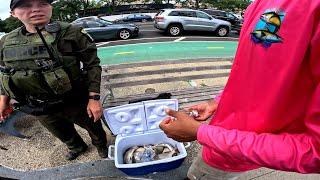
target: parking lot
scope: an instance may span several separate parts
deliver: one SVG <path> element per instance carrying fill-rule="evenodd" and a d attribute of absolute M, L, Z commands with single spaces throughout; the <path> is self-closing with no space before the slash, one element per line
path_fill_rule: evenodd
<path fill-rule="evenodd" d="M 235 28 L 230 22 L 214 18 L 202 11 L 194 10 L 163 10 L 156 14 L 152 14 L 152 16 L 145 14 L 140 14 L 139 16 L 148 16 L 148 19 L 143 19 L 135 21 L 134 20 L 128 21 L 126 20 L 132 15 L 127 15 L 122 17 L 106 16 L 97 17 L 95 16 L 91 16 L 79 18 L 72 22 L 73 25 L 83 27 L 91 36 L 96 42 L 102 42 L 121 39 L 121 40 L 145 38 L 170 37 L 196 36 L 201 37 L 227 37 L 238 38 L 242 24 L 241 24 Z M 238 20 L 237 23 L 242 23 L 242 20 Z M 175 15 L 170 15 L 173 13 L 178 13 Z M 188 17 L 193 16 L 195 17 Z"/>
<path fill-rule="evenodd" d="M 147 22 L 145 23 L 136 23 L 140 28 L 140 33 L 138 38 L 146 38 L 163 37 L 171 37 L 166 33 L 155 28 L 153 22 Z M 191 32 L 185 32 L 180 36 L 184 36 L 188 37 L 190 36 L 205 37 L 217 37 L 214 33 L 210 32 L 205 32 L 199 31 L 201 32 L 195 31 Z M 227 37 L 238 38 L 239 36 L 236 31 L 231 31 L 229 36 Z"/>

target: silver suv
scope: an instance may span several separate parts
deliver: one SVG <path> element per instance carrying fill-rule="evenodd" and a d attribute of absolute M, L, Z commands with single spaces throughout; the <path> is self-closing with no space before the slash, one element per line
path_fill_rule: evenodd
<path fill-rule="evenodd" d="M 180 35 L 184 31 L 209 31 L 216 32 L 217 36 L 223 37 L 228 35 L 231 27 L 230 23 L 226 21 L 216 19 L 204 12 L 196 10 L 188 9 L 162 9 L 155 17 L 154 23 L 154 27 L 158 29 L 163 30 L 167 32 L 172 36 L 176 36 Z"/>

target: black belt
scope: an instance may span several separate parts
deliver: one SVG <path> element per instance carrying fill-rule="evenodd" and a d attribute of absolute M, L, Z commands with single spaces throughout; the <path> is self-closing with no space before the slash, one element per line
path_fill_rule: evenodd
<path fill-rule="evenodd" d="M 20 103 L 14 104 L 14 106 L 15 108 L 20 111 L 25 113 L 37 116 L 42 115 L 46 115 L 54 113 L 62 109 L 63 100 L 62 99 L 58 100 L 45 100 L 33 99 L 29 98 L 26 104 L 18 104 Z"/>

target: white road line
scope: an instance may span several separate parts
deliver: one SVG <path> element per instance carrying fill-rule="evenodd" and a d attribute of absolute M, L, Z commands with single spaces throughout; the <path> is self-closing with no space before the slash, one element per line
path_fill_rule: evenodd
<path fill-rule="evenodd" d="M 239 40 L 239 38 L 233 37 L 216 37 L 202 36 L 189 36 L 186 38 L 194 38 L 205 39 L 203 38 L 210 39 L 227 39 L 225 38 L 232 40 Z"/>
<path fill-rule="evenodd" d="M 135 39 L 123 40 L 118 40 L 106 42 L 97 43 L 98 46 L 99 44 L 99 46 L 111 43 L 117 42 L 121 42 L 136 41 L 146 40 L 163 39 L 174 39 L 177 37 L 157 37 L 153 38 L 139 38 Z M 189 36 L 184 38 L 187 38 L 185 39 L 193 38 L 206 39 L 204 38 L 209 39 L 223 39 L 223 37 L 211 37 L 195 36 Z M 238 40 L 238 38 L 228 37 L 226 37 L 226 38 L 234 40 Z M 106 44 L 103 44 L 104 43 Z"/>
<path fill-rule="evenodd" d="M 100 42 L 102 43 L 97 43 L 96 46 L 98 47 L 111 43 L 109 42 Z"/>
<path fill-rule="evenodd" d="M 141 30 L 138 32 L 154 32 L 154 30 Z"/>
<path fill-rule="evenodd" d="M 131 52 L 122 52 L 114 53 L 114 55 L 121 55 L 134 54 L 136 52 L 133 51 L 129 51 Z"/>
<path fill-rule="evenodd" d="M 141 27 L 145 26 L 143 27 L 149 26 L 154 27 L 154 25 L 152 24 L 142 24 L 137 26 Z"/>
<path fill-rule="evenodd" d="M 171 41 L 165 41 L 163 42 L 147 42 L 134 44 L 130 44 L 114 45 L 102 47 L 99 48 L 104 49 L 105 49 L 117 47 L 129 46 L 133 46 L 145 44 L 160 44 L 169 43 L 173 43 L 173 44 L 177 42 Z M 223 43 L 228 42 L 239 43 L 235 41 L 184 41 L 180 43 L 198 42 L 208 42 Z"/>
<path fill-rule="evenodd" d="M 109 43 L 118 42 L 122 42 L 135 41 L 146 40 L 161 39 L 173 39 L 176 37 L 157 37 L 155 38 L 139 38 L 135 39 L 123 40 L 118 40 L 106 42 L 108 44 Z"/>
<path fill-rule="evenodd" d="M 207 47 L 207 49 L 224 49 L 226 47 Z"/>
<path fill-rule="evenodd" d="M 186 37 L 182 37 L 180 38 L 179 38 L 175 40 L 174 41 L 174 42 L 178 42 L 183 40 L 187 38 Z"/>
<path fill-rule="evenodd" d="M 123 40 L 119 40 L 104 42 L 96 43 L 97 47 L 100 47 L 107 44 L 117 42 L 122 42 L 139 41 L 147 40 L 164 39 L 176 39 L 177 41 L 176 37 L 156 37 L 152 38 L 141 38 L 133 39 Z M 225 37 L 212 37 L 194 36 L 189 36 L 187 37 L 183 37 L 186 39 L 192 38 L 201 39 L 222 39 Z M 238 38 L 228 37 L 225 38 L 233 40 L 238 40 Z M 138 43 L 141 44 L 145 44 L 154 43 L 158 43 L 156 42 L 146 42 L 144 43 Z M 113 46 L 125 46 L 129 44 L 124 44 L 126 45 L 110 45 Z M 209 41 L 212 42 L 225 42 L 223 41 Z M 175 41 L 167 41 L 163 43 L 173 42 Z M 187 41 L 190 42 L 198 42 L 193 40 L 191 41 Z"/>

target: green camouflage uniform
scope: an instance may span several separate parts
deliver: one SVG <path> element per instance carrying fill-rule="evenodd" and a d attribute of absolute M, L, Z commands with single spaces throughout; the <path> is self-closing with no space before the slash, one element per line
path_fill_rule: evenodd
<path fill-rule="evenodd" d="M 34 34 L 28 33 L 24 27 L 19 28 L 11 32 L 3 37 L 0 42 L 0 65 L 4 68 L 13 69 L 13 71 L 1 71 L 0 76 L 1 84 L 0 93 L 14 99 L 35 109 L 45 107 L 50 110 L 39 114 L 33 113 L 39 117 L 41 123 L 54 135 L 67 145 L 70 150 L 79 150 L 85 145 L 82 139 L 76 131 L 74 127 L 74 122 L 88 131 L 94 145 L 98 147 L 106 146 L 106 135 L 102 127 L 101 120 L 95 123 L 88 116 L 86 108 L 88 101 L 88 93 L 93 92 L 100 93 L 101 70 L 100 61 L 97 55 L 97 50 L 95 44 L 90 36 L 80 28 L 72 26 L 68 23 L 56 22 L 61 29 L 52 33 L 44 29 L 41 31 L 55 58 L 53 61 L 38 34 Z M 59 102 L 57 104 L 51 102 Z M 55 104 L 55 106 L 50 105 Z"/>

